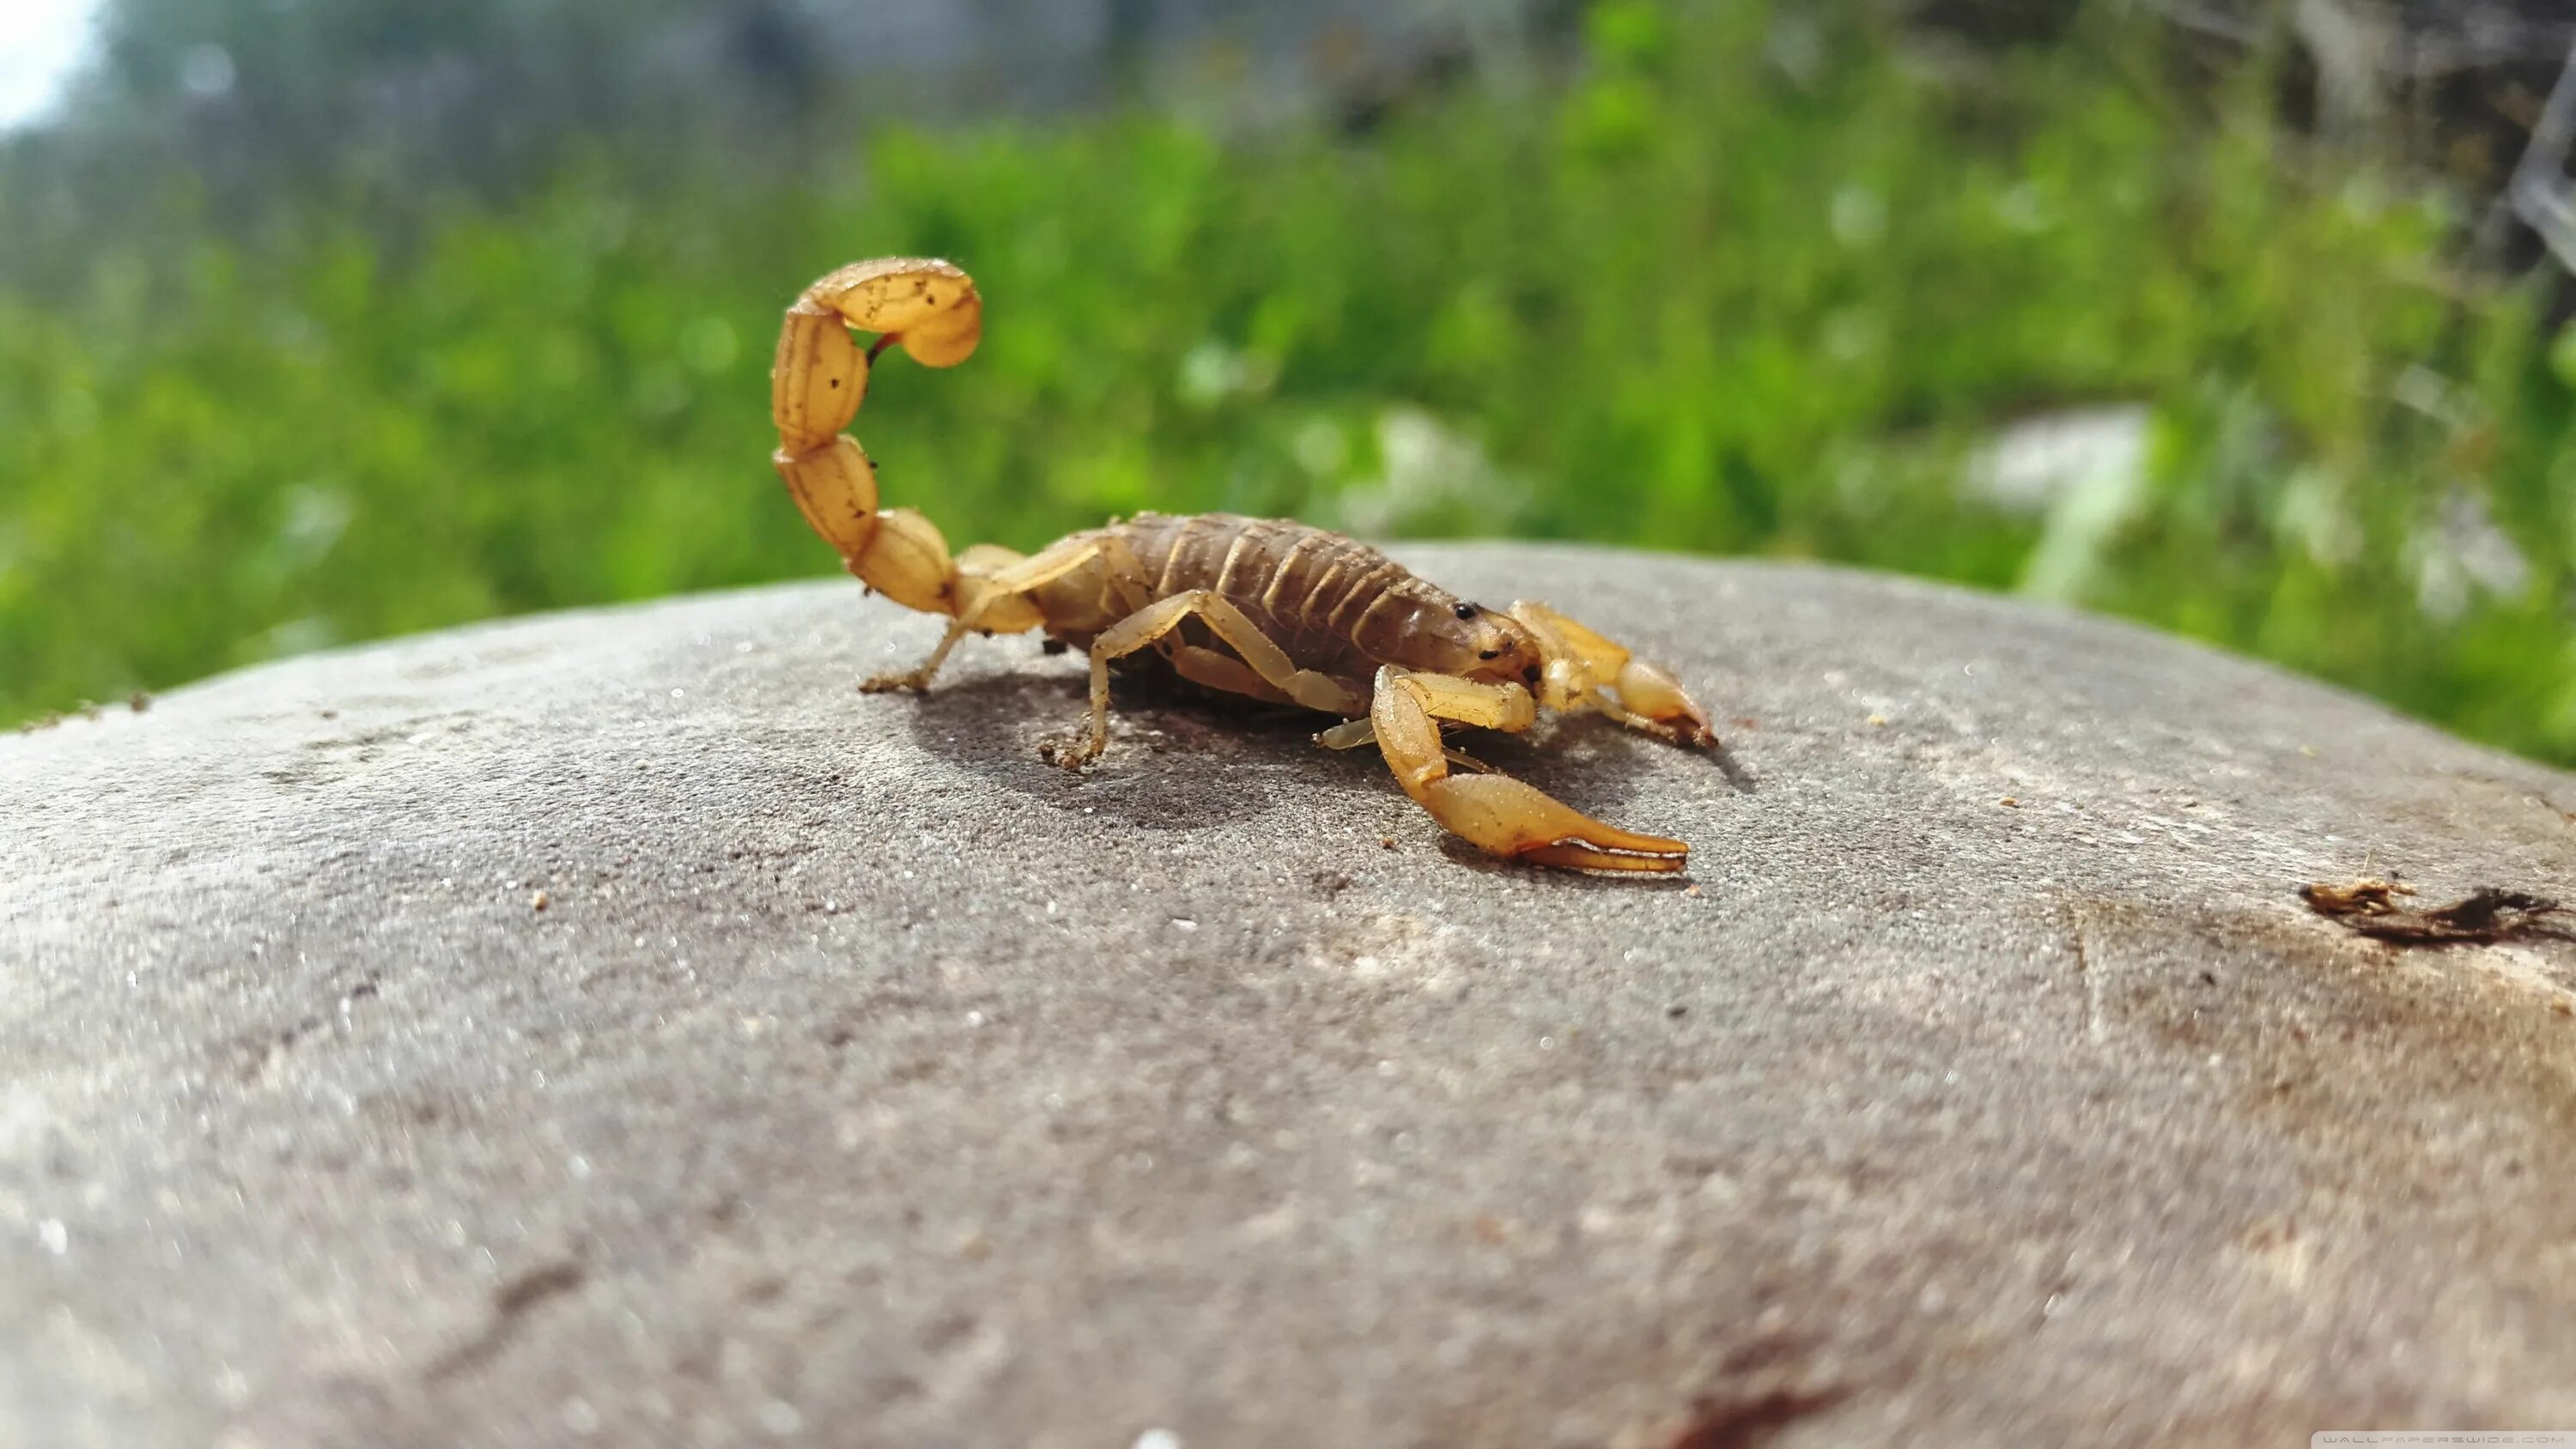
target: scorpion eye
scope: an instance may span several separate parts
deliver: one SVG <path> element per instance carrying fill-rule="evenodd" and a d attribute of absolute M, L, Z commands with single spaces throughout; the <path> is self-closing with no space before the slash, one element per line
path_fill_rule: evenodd
<path fill-rule="evenodd" d="M 1462 603 L 1456 606 L 1455 613 L 1456 617 L 1461 620 L 1473 619 L 1480 611 L 1479 606 L 1472 603 Z"/>

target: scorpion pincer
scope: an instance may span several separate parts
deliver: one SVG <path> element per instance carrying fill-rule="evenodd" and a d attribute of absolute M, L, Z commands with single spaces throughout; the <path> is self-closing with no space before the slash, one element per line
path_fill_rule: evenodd
<path fill-rule="evenodd" d="M 1316 739 L 1332 749 L 1375 743 L 1403 789 L 1443 827 L 1491 853 L 1547 865 L 1600 871 L 1673 872 L 1686 866 L 1686 843 L 1611 827 L 1446 746 L 1444 725 L 1523 732 L 1540 710 L 1591 711 L 1680 745 L 1715 745 L 1708 715 L 1672 677 L 1608 638 L 1532 600 L 1498 611 L 1457 599 L 1357 540 L 1291 521 L 1149 514 L 1069 536 L 1029 557 L 986 543 L 954 555 L 930 520 L 910 508 L 881 508 L 873 464 L 845 430 L 863 399 L 872 362 L 891 344 L 932 368 L 965 361 L 980 340 L 981 300 L 970 277 L 946 261 L 896 258 L 857 263 L 820 278 L 787 310 L 772 375 L 777 468 L 812 528 L 841 553 L 848 572 L 900 605 L 948 617 L 946 632 L 919 668 L 867 681 L 866 690 L 922 689 L 966 634 L 1038 630 L 1089 655 L 1089 729 L 1052 755 L 1078 769 L 1106 746 L 1110 662 L 1151 650 L 1181 677 L 1215 690 L 1342 717 Z M 852 331 L 876 334 L 863 352 Z"/>

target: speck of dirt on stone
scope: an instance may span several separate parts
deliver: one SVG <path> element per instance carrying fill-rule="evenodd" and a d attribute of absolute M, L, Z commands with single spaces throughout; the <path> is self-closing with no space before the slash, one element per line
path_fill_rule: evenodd
<path fill-rule="evenodd" d="M 551 903 L 551 897 L 548 891 L 540 889 L 533 892 L 531 899 L 531 907 L 534 912 L 541 912 L 547 910 Z"/>

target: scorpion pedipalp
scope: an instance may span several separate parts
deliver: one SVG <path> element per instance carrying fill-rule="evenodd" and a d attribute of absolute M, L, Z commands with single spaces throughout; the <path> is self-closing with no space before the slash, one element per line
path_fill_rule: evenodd
<path fill-rule="evenodd" d="M 1664 670 L 1635 658 L 1628 648 L 1535 600 L 1520 600 L 1511 605 L 1510 616 L 1538 636 L 1546 659 L 1540 701 L 1554 711 L 1596 710 L 1621 723 L 1679 744 L 1714 748 L 1719 742 L 1707 712 Z"/>
<path fill-rule="evenodd" d="M 1520 684 L 1494 684 L 1400 670 L 1390 664 L 1379 669 L 1370 717 L 1381 752 L 1400 784 L 1441 826 L 1489 852 L 1542 864 L 1593 870 L 1666 873 L 1684 869 L 1690 848 L 1684 842 L 1627 831 L 1593 819 L 1524 782 L 1499 774 L 1452 775 L 1439 720 L 1510 730 L 1528 727 L 1535 704 Z"/>

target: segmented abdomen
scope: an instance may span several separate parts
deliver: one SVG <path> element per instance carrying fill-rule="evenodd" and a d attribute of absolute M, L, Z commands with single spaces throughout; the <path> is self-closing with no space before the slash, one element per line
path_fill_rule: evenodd
<path fill-rule="evenodd" d="M 1363 542 L 1301 523 L 1217 514 L 1174 516 L 1147 514 L 1102 531 L 1123 541 L 1146 581 L 1150 601 L 1204 588 L 1236 604 L 1300 666 L 1364 683 L 1378 663 L 1412 663 L 1417 641 L 1454 622 L 1458 601 Z"/>

